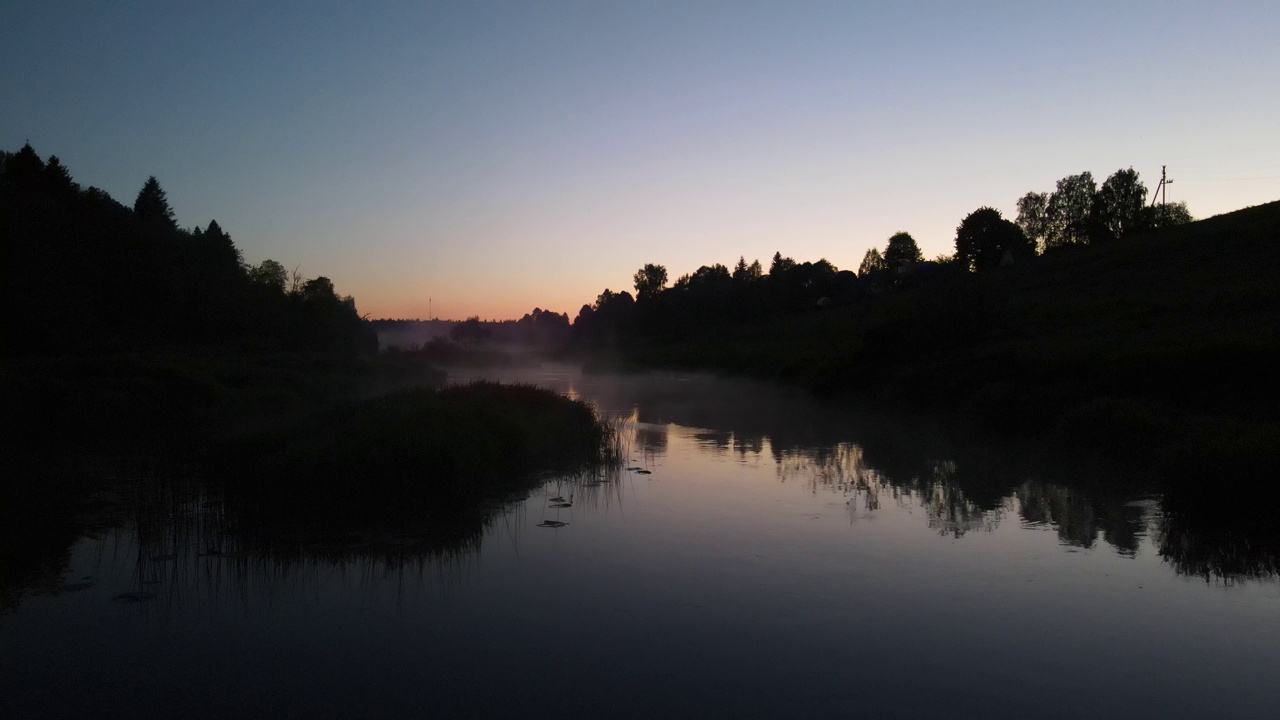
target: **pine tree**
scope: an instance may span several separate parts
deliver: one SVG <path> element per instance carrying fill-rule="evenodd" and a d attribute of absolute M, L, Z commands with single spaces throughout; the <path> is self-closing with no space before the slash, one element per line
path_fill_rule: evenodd
<path fill-rule="evenodd" d="M 151 175 L 140 191 L 134 205 L 134 212 L 144 223 L 158 225 L 171 230 L 177 230 L 177 224 L 175 215 L 168 203 L 166 194 L 155 177 Z"/>
<path fill-rule="evenodd" d="M 57 156 L 50 156 L 45 169 L 46 184 L 51 193 L 65 200 L 75 195 L 79 190 L 78 184 L 74 182 L 67 168 L 62 164 Z"/>
<path fill-rule="evenodd" d="M 22 189 L 30 191 L 41 187 L 46 166 L 28 142 L 17 153 L 8 156 L 5 165 L 5 179 Z"/>
<path fill-rule="evenodd" d="M 207 228 L 196 234 L 203 242 L 214 262 L 229 269 L 239 269 L 243 261 L 241 253 L 235 246 L 230 235 L 223 231 L 215 220 L 211 220 Z"/>

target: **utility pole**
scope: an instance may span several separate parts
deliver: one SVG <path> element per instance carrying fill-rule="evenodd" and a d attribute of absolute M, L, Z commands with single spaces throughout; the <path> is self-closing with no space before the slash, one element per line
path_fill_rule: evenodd
<path fill-rule="evenodd" d="M 432 300 L 429 296 L 429 318 L 427 319 L 431 320 L 434 319 L 432 309 Z"/>
<path fill-rule="evenodd" d="M 1167 185 L 1174 181 L 1167 178 L 1166 171 L 1166 166 L 1162 165 L 1161 179 L 1153 195 L 1151 206 L 1154 207 L 1158 197 L 1162 206 L 1167 204 Z"/>

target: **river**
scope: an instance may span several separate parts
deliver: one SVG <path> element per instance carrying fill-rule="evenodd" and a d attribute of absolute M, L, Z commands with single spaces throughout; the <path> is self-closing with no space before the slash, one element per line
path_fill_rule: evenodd
<path fill-rule="evenodd" d="M 1231 487 L 1216 488 L 1226 521 L 1198 518 L 1199 498 L 1173 497 L 1093 462 L 990 440 L 940 424 L 827 405 L 785 388 L 683 375 L 589 376 L 553 367 L 505 374 L 585 398 L 620 423 L 628 468 L 586 481 L 558 478 L 496 512 L 482 531 L 446 549 L 416 550 L 413 538 L 356 538 L 286 556 L 238 548 L 233 523 L 198 490 L 154 512 L 137 512 L 137 496 L 105 498 L 118 515 L 81 526 L 47 578 L 7 593 L 10 603 L 0 621 L 0 717 L 33 717 L 1274 717 L 1280 705 L 1280 589 L 1274 531 L 1260 538 L 1240 528 L 1272 526 Z M 152 472 L 170 479 L 189 470 L 168 465 Z"/>

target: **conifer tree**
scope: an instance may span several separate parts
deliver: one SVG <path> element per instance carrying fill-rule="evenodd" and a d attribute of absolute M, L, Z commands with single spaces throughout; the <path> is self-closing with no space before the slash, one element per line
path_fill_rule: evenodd
<path fill-rule="evenodd" d="M 46 184 L 52 193 L 65 199 L 73 195 L 79 190 L 79 186 L 73 180 L 67 168 L 62 164 L 57 156 L 50 156 L 45 169 Z"/>
<path fill-rule="evenodd" d="M 202 232 L 197 233 L 197 237 L 201 238 L 211 257 L 214 261 L 228 269 L 239 270 L 243 260 L 241 253 L 230 237 L 218 224 L 215 220 L 211 220 L 206 229 Z"/>
<path fill-rule="evenodd" d="M 177 224 L 175 216 L 168 202 L 166 194 L 155 177 L 150 176 L 140 191 L 134 205 L 134 212 L 144 223 L 159 225 L 171 230 L 177 230 Z"/>
<path fill-rule="evenodd" d="M 28 142 L 16 153 L 8 156 L 5 165 L 5 178 L 17 186 L 26 190 L 32 190 L 40 186 L 46 166 Z"/>

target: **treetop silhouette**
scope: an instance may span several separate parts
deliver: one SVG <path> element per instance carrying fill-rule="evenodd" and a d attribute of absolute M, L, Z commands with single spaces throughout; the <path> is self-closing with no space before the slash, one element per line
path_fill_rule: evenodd
<path fill-rule="evenodd" d="M 1018 225 L 1005 219 L 998 210 L 990 207 L 982 207 L 966 216 L 957 229 L 956 240 L 956 258 L 966 268 L 972 270 L 984 270 L 997 267 L 1007 258 L 1015 261 L 1029 257 L 1034 254 L 1034 243 L 1029 240 Z"/>
<path fill-rule="evenodd" d="M 168 202 L 166 194 L 155 177 L 150 176 L 139 193 L 134 204 L 134 212 L 144 223 L 159 225 L 167 229 L 176 230 L 177 224 L 175 215 Z"/>
<path fill-rule="evenodd" d="M 923 256 L 915 240 L 909 233 L 900 231 L 890 237 L 883 257 L 888 268 L 900 272 L 911 265 L 923 261 Z"/>

